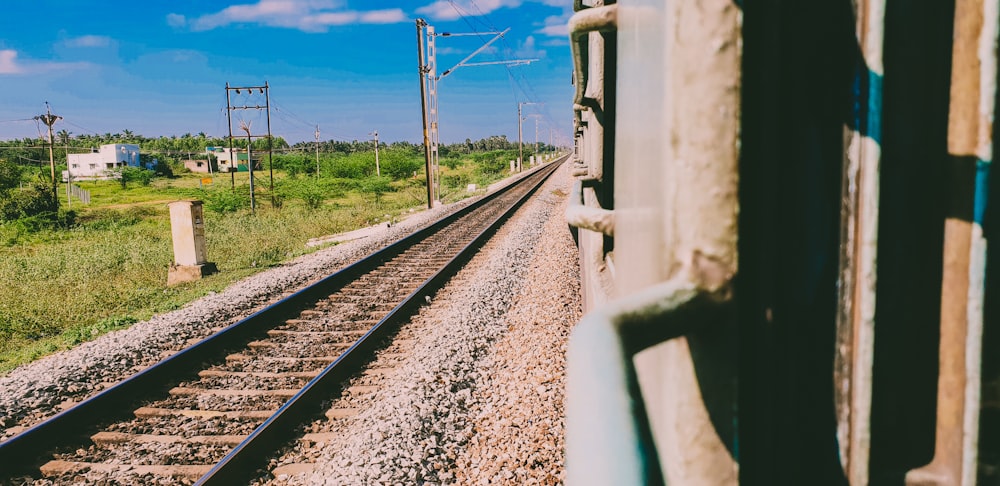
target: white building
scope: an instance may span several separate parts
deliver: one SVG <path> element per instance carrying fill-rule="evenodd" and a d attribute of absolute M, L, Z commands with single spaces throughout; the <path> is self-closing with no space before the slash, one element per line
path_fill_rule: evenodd
<path fill-rule="evenodd" d="M 235 148 L 231 151 L 228 147 L 206 147 L 206 153 L 216 158 L 216 168 L 218 172 L 242 172 L 248 170 L 246 149 Z M 261 159 L 259 153 L 255 151 L 253 155 L 254 166 L 256 170 L 261 168 Z M 234 162 L 234 153 L 236 159 Z"/>
<path fill-rule="evenodd" d="M 90 153 L 67 155 L 67 173 L 63 174 L 64 180 L 70 176 L 75 180 L 84 179 L 95 179 L 112 177 L 114 172 L 123 167 L 141 167 L 139 146 L 135 144 L 106 144 L 100 146 L 99 151 Z"/>

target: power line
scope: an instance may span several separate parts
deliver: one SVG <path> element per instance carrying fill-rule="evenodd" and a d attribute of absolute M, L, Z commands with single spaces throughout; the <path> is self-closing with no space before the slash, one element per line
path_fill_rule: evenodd
<path fill-rule="evenodd" d="M 522 93 L 527 101 L 534 103 L 539 103 L 540 98 L 531 83 L 521 70 L 515 72 L 510 65 L 503 65 L 507 72 L 515 104 L 521 101 L 516 92 Z M 496 31 L 496 27 L 474 0 L 469 2 L 478 14 L 474 14 L 462 8 L 453 0 L 447 0 L 454 10 L 470 29 L 477 33 L 481 39 L 486 39 L 476 29 L 470 17 L 489 29 Z M 558 127 L 559 125 L 552 116 L 547 105 L 540 103 L 542 107 L 542 114 L 545 120 L 550 126 Z M 500 41 L 507 53 L 511 53 L 515 51 L 503 37 Z M 494 51 L 493 57 L 500 59 Z"/>

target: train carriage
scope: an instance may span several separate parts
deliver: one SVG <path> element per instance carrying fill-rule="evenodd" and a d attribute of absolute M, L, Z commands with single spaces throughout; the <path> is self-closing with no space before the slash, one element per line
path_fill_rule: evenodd
<path fill-rule="evenodd" d="M 575 189 L 566 216 L 578 243 L 586 316 L 574 331 L 569 352 L 567 411 L 567 479 L 570 484 L 905 484 L 1000 485 L 1000 332 L 996 259 L 986 250 L 999 216 L 988 196 L 997 179 L 991 170 L 997 78 L 997 0 L 914 2 L 879 0 L 659 0 L 577 1 L 569 27 L 574 58 Z"/>

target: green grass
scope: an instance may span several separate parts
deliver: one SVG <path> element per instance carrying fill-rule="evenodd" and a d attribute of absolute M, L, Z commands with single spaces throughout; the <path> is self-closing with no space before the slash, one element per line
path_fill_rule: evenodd
<path fill-rule="evenodd" d="M 258 209 L 254 215 L 245 209 L 227 213 L 205 212 L 207 259 L 217 264 L 221 272 L 198 281 L 167 288 L 167 269 L 173 258 L 167 201 L 210 198 L 210 191 L 230 190 L 229 175 L 216 176 L 210 190 L 200 188 L 202 175 L 187 174 L 171 179 L 156 179 L 148 186 L 130 185 L 124 191 L 118 181 L 86 181 L 77 184 L 91 192 L 92 204 L 83 208 L 76 200 L 72 208 L 78 212 L 77 225 L 69 229 L 50 229 L 32 233 L 13 223 L 0 225 L 0 317 L 0 374 L 50 353 L 62 350 L 160 313 L 173 310 L 211 292 L 220 292 L 235 281 L 316 249 L 305 247 L 307 240 L 401 217 L 412 209 L 425 208 L 423 177 L 395 181 L 376 201 L 373 193 L 362 193 L 366 180 L 294 178 L 275 173 L 276 183 L 284 196 L 281 208 L 272 208 L 267 194 L 269 174 L 265 170 L 258 180 Z M 482 174 L 473 163 L 462 161 L 443 168 L 442 200 L 450 202 L 467 197 L 466 184 L 475 182 L 482 188 L 503 174 Z M 301 190 L 310 183 L 319 185 L 326 197 L 309 205 Z M 246 172 L 235 175 L 238 191 L 248 181 Z"/>

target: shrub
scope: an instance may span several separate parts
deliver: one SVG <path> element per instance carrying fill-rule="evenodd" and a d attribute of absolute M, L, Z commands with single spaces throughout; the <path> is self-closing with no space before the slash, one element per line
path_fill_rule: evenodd
<path fill-rule="evenodd" d="M 366 154 L 353 154 L 346 157 L 338 157 L 331 163 L 324 165 L 324 173 L 321 175 L 331 175 L 338 178 L 345 178 L 360 179 L 374 172 L 374 155 L 370 155 L 370 161 Z"/>
<path fill-rule="evenodd" d="M 460 173 L 458 174 L 454 174 L 444 175 L 442 178 L 442 183 L 448 187 L 459 188 L 463 189 L 471 180 L 469 174 L 465 173 Z"/>
<path fill-rule="evenodd" d="M 455 170 L 458 166 L 463 164 L 462 158 L 454 157 L 444 157 L 439 159 L 439 164 L 451 169 Z"/>
<path fill-rule="evenodd" d="M 409 178 L 415 171 L 419 171 L 423 166 L 424 162 L 421 158 L 408 154 L 404 151 L 400 150 L 386 150 L 384 156 L 381 161 L 381 168 L 382 174 L 397 180 Z"/>
<path fill-rule="evenodd" d="M 204 206 L 207 210 L 218 213 L 234 212 L 241 209 L 250 207 L 250 200 L 248 192 L 248 188 L 237 188 L 236 192 L 229 189 L 221 189 L 209 191 L 205 191 Z"/>
<path fill-rule="evenodd" d="M 321 185 L 312 180 L 304 180 L 297 185 L 295 190 L 297 197 L 301 199 L 309 209 L 317 209 L 322 205 L 326 198 L 326 194 Z"/>
<path fill-rule="evenodd" d="M 123 186 L 128 182 L 135 182 L 145 187 L 150 185 L 152 179 L 155 174 L 153 171 L 136 167 L 123 167 L 121 175 L 124 179 Z"/>
<path fill-rule="evenodd" d="M 171 178 L 175 177 L 172 169 L 170 165 L 164 162 L 159 162 L 153 166 L 153 172 L 158 176 L 167 178 Z"/>
<path fill-rule="evenodd" d="M 0 196 L 7 191 L 17 187 L 21 179 L 22 168 L 14 163 L 0 158 Z"/>
<path fill-rule="evenodd" d="M 59 207 L 58 200 L 54 197 L 50 186 L 44 182 L 36 181 L 23 190 L 13 189 L 9 190 L 4 197 L 0 198 L 0 221 L 11 221 L 25 218 L 40 217 L 47 218 L 50 222 L 54 220 Z"/>
<path fill-rule="evenodd" d="M 301 174 L 310 174 L 315 172 L 315 160 L 300 154 L 280 154 L 273 157 L 273 167 L 276 169 L 283 169 L 291 177 Z"/>
<path fill-rule="evenodd" d="M 517 158 L 517 151 L 497 150 L 493 151 L 474 155 L 473 158 L 476 165 L 476 172 L 478 175 L 489 176 L 506 173 L 509 169 L 509 161 Z"/>
<path fill-rule="evenodd" d="M 389 177 L 384 176 L 380 177 L 371 177 L 367 178 L 362 181 L 362 189 L 364 192 L 373 194 L 376 205 L 380 204 L 381 199 L 381 195 L 392 190 L 391 181 Z"/>

